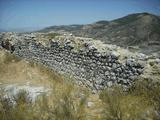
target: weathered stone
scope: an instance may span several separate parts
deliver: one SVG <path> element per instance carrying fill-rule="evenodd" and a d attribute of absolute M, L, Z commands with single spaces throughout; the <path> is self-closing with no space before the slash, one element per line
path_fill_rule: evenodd
<path fill-rule="evenodd" d="M 112 83 L 114 82 L 110 81 L 108 83 L 107 81 L 107 86 L 110 87 L 114 84 Z"/>
<path fill-rule="evenodd" d="M 113 69 L 116 69 L 117 68 L 117 64 L 115 63 L 113 63 L 112 66 Z"/>
<path fill-rule="evenodd" d="M 111 58 L 116 59 L 118 59 L 120 56 L 121 55 L 117 52 L 113 51 L 111 53 L 110 52 Z"/>
<path fill-rule="evenodd" d="M 135 62 L 136 64 L 135 59 L 127 59 L 126 61 L 126 65 L 129 66 L 133 67 L 134 65 L 135 67 Z"/>
<path fill-rule="evenodd" d="M 29 34 L 25 35 L 28 37 L 26 42 L 25 37 L 22 33 L 21 38 L 21 42 L 15 42 L 15 45 L 14 43 L 15 49 L 14 54 L 20 57 L 22 57 L 28 60 L 35 60 L 38 62 L 43 64 L 56 71 L 60 73 L 66 73 L 75 76 L 76 79 L 84 82 L 82 83 L 94 90 L 105 88 L 107 86 L 111 86 L 116 83 L 124 84 L 126 85 L 130 85 L 135 78 L 143 72 L 143 66 L 136 61 L 132 58 L 126 60 L 126 63 L 120 61 L 119 56 L 120 58 L 120 54 L 117 52 L 112 50 L 110 53 L 109 51 L 103 52 L 105 51 L 101 52 L 95 46 L 91 44 L 86 42 L 82 42 L 82 46 L 85 46 L 79 50 L 74 50 L 78 48 L 77 47 L 74 43 L 74 42 L 67 38 L 68 39 L 60 40 L 54 40 L 50 42 L 50 47 L 47 47 L 41 44 L 37 44 L 36 41 L 32 40 Z M 19 47 L 17 46 L 21 46 L 21 50 Z M 95 85 L 91 84 L 95 83 Z"/>
<path fill-rule="evenodd" d="M 106 76 L 110 75 L 109 71 L 106 71 L 105 73 L 105 77 Z"/>

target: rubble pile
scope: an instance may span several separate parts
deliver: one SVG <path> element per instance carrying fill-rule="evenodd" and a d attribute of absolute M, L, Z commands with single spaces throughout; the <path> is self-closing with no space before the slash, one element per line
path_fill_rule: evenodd
<path fill-rule="evenodd" d="M 47 66 L 52 69 L 60 73 L 74 76 L 78 84 L 84 85 L 88 87 L 93 90 L 100 90 L 106 87 L 110 87 L 115 84 L 119 84 L 125 86 L 131 86 L 137 77 L 143 72 L 144 66 L 142 65 L 133 58 L 127 58 L 122 62 L 120 59 L 121 54 L 114 50 L 115 45 L 113 51 L 111 45 L 108 50 L 101 51 L 93 44 L 91 44 L 90 40 L 81 38 L 79 48 L 77 49 L 76 41 L 70 40 L 69 36 L 67 39 L 64 38 L 63 42 L 55 38 L 49 41 L 49 47 L 45 46 L 37 42 L 36 37 L 36 33 L 26 34 L 10 33 L 1 33 L 0 38 L 1 47 L 5 48 L 10 51 L 17 56 L 24 58 L 28 60 L 35 61 Z M 11 45 L 13 47 L 7 47 Z M 73 40 L 73 38 L 75 37 L 71 36 Z"/>

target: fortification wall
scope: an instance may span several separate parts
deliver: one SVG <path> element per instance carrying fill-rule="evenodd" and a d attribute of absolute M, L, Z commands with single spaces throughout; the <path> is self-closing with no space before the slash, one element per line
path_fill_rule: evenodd
<path fill-rule="evenodd" d="M 139 76 L 143 71 L 143 66 L 138 63 L 133 59 L 128 59 L 124 62 L 121 63 L 119 59 L 119 55 L 117 55 L 114 51 L 107 53 L 109 52 L 103 53 L 99 52 L 96 48 L 92 47 L 92 48 L 86 45 L 84 50 L 74 51 L 74 47 L 67 43 L 62 44 L 60 45 L 58 41 L 52 42 L 50 43 L 50 47 L 46 47 L 40 44 L 38 44 L 33 40 L 29 41 L 17 42 L 14 46 L 14 50 L 13 54 L 17 55 L 18 56 L 29 60 L 33 60 L 45 65 L 58 72 L 66 74 L 71 75 L 76 78 L 78 84 L 82 84 L 92 89 L 93 90 L 100 90 L 113 85 L 114 84 L 120 84 L 125 86 L 129 86 L 133 83 L 137 76 Z"/>

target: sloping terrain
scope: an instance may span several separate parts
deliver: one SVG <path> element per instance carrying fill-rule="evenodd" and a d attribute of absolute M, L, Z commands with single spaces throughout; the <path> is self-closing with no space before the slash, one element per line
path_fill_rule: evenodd
<path fill-rule="evenodd" d="M 96 39 L 81 37 L 77 37 L 71 34 L 73 29 L 68 26 L 66 32 L 57 27 L 54 32 L 15 33 L 9 32 L 0 34 L 0 113 L 0 118 L 3 120 L 36 120 L 58 120 L 121 120 L 160 120 L 160 59 L 151 55 L 147 55 L 137 52 L 133 52 L 118 46 L 110 44 L 105 44 L 104 41 L 100 41 Z M 82 26 L 78 26 L 78 29 L 89 30 L 92 34 L 92 30 L 97 29 L 101 32 L 101 28 L 105 29 L 104 25 L 109 27 L 111 23 L 107 21 L 98 21 L 94 27 L 92 25 Z M 134 19 L 137 15 L 136 13 L 133 17 L 125 18 L 121 21 L 119 19 L 112 23 L 112 27 L 119 27 L 114 23 L 119 23 L 119 26 L 124 26 L 139 20 L 138 18 Z M 13 93 L 18 91 L 16 90 L 21 90 L 13 98 L 16 104 L 12 105 L 10 100 L 6 96 L 5 92 Z M 33 96 L 37 95 L 36 99 L 32 102 L 30 99 L 30 95 L 28 92 Z M 145 43 L 144 47 L 140 42 L 139 46 L 135 45 L 138 49 L 143 46 L 146 50 Z M 160 46 L 157 44 L 150 45 L 154 48 Z M 148 16 L 145 12 L 141 17 Z M 74 29 L 76 35 L 76 26 L 75 24 Z"/>
<path fill-rule="evenodd" d="M 18 58 L 3 50 L 1 50 L 0 53 L 0 83 L 3 84 L 13 84 L 17 83 L 22 84 L 28 83 L 32 85 L 41 85 L 48 86 L 51 80 L 52 82 L 54 78 L 55 81 L 61 81 L 58 79 L 62 79 L 59 76 L 52 72 L 48 70 L 43 66 L 36 64 L 37 63 L 28 62 L 20 58 Z"/>
<path fill-rule="evenodd" d="M 145 81 L 141 82 L 135 86 L 127 93 L 122 91 L 120 88 L 116 87 L 112 89 L 107 89 L 96 94 L 92 94 L 85 88 L 80 86 L 76 86 L 69 81 L 63 80 L 63 76 L 60 76 L 47 68 L 41 65 L 21 59 L 18 58 L 8 52 L 2 49 L 0 52 L 0 81 L 1 85 L 6 84 L 14 85 L 15 83 L 21 86 L 22 85 L 26 85 L 26 82 L 30 82 L 30 86 L 43 86 L 53 88 L 53 91 L 50 92 L 50 96 L 45 95 L 36 100 L 36 102 L 31 104 L 29 99 L 27 97 L 27 93 L 20 92 L 15 99 L 17 104 L 13 106 L 7 100 L 3 98 L 3 94 L 0 90 L 0 116 L 1 120 L 35 120 L 35 119 L 42 120 L 58 120 L 56 119 L 63 120 L 104 120 L 109 119 L 113 120 L 118 119 L 128 120 L 133 119 L 139 120 L 144 119 L 155 120 L 160 118 L 159 113 L 160 106 L 159 101 L 160 99 L 159 88 L 153 86 L 151 87 L 148 83 L 144 85 Z M 148 63 L 148 70 L 141 76 L 140 80 L 144 79 L 148 79 L 149 84 L 151 79 L 156 81 L 156 86 L 158 86 L 160 68 L 159 65 L 152 61 L 150 61 L 151 66 Z M 152 79 L 146 75 L 154 76 Z"/>

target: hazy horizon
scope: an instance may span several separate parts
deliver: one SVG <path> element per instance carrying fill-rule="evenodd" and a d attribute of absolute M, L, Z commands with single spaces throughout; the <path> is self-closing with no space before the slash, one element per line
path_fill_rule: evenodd
<path fill-rule="evenodd" d="M 136 13 L 146 12 L 157 15 L 160 15 L 160 1 L 158 0 L 151 0 L 153 1 L 147 0 L 118 0 L 120 1 L 112 0 L 80 0 L 82 1 L 74 0 L 26 0 L 1 0 L 0 3 L 0 30 L 14 31 L 14 30 L 18 29 L 23 31 L 23 29 L 30 30 L 39 29 L 50 26 L 59 25 L 81 24 L 86 24 L 95 22 L 101 20 L 111 20 L 119 18 L 125 16 L 129 14 Z"/>

